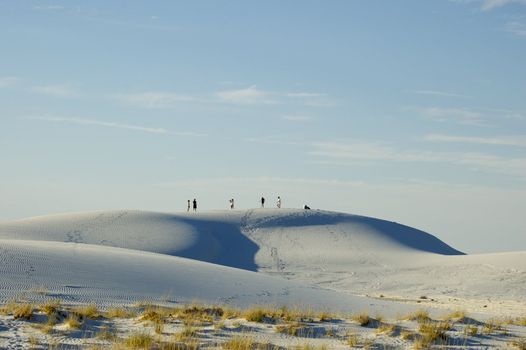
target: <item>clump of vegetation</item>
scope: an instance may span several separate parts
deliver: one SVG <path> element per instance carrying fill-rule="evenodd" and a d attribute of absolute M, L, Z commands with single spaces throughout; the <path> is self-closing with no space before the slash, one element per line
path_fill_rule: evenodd
<path fill-rule="evenodd" d="M 71 313 L 65 321 L 65 324 L 71 329 L 80 329 L 82 326 L 82 324 L 79 316 L 76 314 Z"/>
<path fill-rule="evenodd" d="M 495 319 L 489 319 L 484 325 L 482 331 L 482 333 L 486 334 L 490 334 L 494 333 L 498 331 L 502 331 L 503 330 L 501 322 Z"/>
<path fill-rule="evenodd" d="M 109 318 L 132 318 L 137 316 L 136 312 L 133 311 L 122 307 L 120 308 L 111 308 L 106 311 L 105 316 Z"/>
<path fill-rule="evenodd" d="M 286 334 L 292 336 L 307 336 L 309 329 L 306 325 L 300 323 L 294 322 L 296 323 L 290 323 L 278 325 L 275 330 L 279 333 Z"/>
<path fill-rule="evenodd" d="M 186 342 L 189 340 L 194 339 L 197 335 L 198 328 L 190 326 L 185 326 L 182 330 L 176 333 L 174 337 L 178 341 L 182 342 Z"/>
<path fill-rule="evenodd" d="M 222 348 L 226 350 L 252 350 L 255 344 L 253 338 L 246 336 L 234 336 L 222 345 Z"/>
<path fill-rule="evenodd" d="M 431 319 L 428 311 L 426 310 L 420 309 L 422 310 L 418 310 L 406 316 L 406 318 L 407 320 L 416 321 L 420 323 L 430 321 Z"/>
<path fill-rule="evenodd" d="M 360 339 L 358 335 L 354 333 L 350 332 L 346 335 L 346 343 L 351 347 L 355 347 L 359 345 Z"/>
<path fill-rule="evenodd" d="M 147 333 L 143 332 L 133 332 L 129 337 L 125 339 L 124 344 L 130 348 L 135 349 L 150 349 L 154 341 L 153 337 Z"/>
<path fill-rule="evenodd" d="M 376 333 L 379 334 L 385 334 L 389 336 L 391 336 L 396 333 L 398 329 L 396 325 L 392 324 L 382 324 L 377 328 Z"/>
<path fill-rule="evenodd" d="M 400 337 L 404 340 L 411 340 L 415 339 L 415 333 L 414 333 L 410 331 L 405 330 L 400 333 Z"/>
<path fill-rule="evenodd" d="M 363 327 L 368 326 L 371 322 L 372 319 L 370 317 L 367 312 L 363 312 L 356 314 L 352 315 L 351 319 L 356 322 L 361 326 Z"/>
<path fill-rule="evenodd" d="M 80 318 L 95 319 L 99 318 L 101 316 L 97 307 L 96 304 L 91 304 L 84 306 L 80 306 L 72 309 L 71 312 L 72 313 L 80 317 Z"/>
<path fill-rule="evenodd" d="M 450 313 L 444 316 L 443 319 L 447 321 L 451 320 L 455 320 L 456 321 L 465 319 L 467 315 L 465 311 L 461 310 L 457 310 L 455 311 Z"/>
<path fill-rule="evenodd" d="M 60 300 L 56 299 L 51 299 L 39 305 L 38 308 L 41 312 L 45 313 L 48 316 L 55 314 L 60 310 L 61 304 Z"/>
<path fill-rule="evenodd" d="M 473 336 L 472 337 L 477 335 L 479 330 L 477 326 L 472 325 L 468 325 L 468 326 L 464 328 L 464 334 L 465 334 L 469 336 Z"/>
<path fill-rule="evenodd" d="M 34 308 L 32 304 L 26 303 L 21 303 L 23 304 L 18 304 L 14 307 L 12 311 L 13 317 L 16 321 L 17 319 L 30 320 L 33 316 L 33 310 Z"/>
<path fill-rule="evenodd" d="M 108 327 L 102 327 L 101 329 L 96 335 L 97 338 L 102 340 L 109 341 L 115 341 L 117 340 L 117 336 L 114 331 L 113 331 Z"/>
<path fill-rule="evenodd" d="M 419 336 L 415 343 L 415 349 L 427 349 L 433 344 L 438 344 L 436 343 L 444 344 L 447 342 L 448 338 L 446 331 L 450 330 L 453 326 L 448 322 L 422 322 L 419 327 Z"/>
<path fill-rule="evenodd" d="M 526 350 L 526 339 L 518 339 L 513 341 L 509 344 L 516 348 L 520 350 Z"/>

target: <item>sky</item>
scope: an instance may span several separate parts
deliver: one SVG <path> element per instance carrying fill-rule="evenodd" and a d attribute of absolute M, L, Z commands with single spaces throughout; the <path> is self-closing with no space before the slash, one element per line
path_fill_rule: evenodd
<path fill-rule="evenodd" d="M 275 1 L 0 1 L 0 220 L 4 221 L 40 215 L 90 210 L 133 209 L 174 212 L 186 211 L 186 200 L 197 198 L 200 210 L 227 209 L 233 197 L 237 208 L 256 208 L 262 195 L 271 207 L 281 195 L 284 207 L 325 209 L 381 218 L 419 228 L 468 253 L 526 250 L 526 4 L 525 0 Z"/>

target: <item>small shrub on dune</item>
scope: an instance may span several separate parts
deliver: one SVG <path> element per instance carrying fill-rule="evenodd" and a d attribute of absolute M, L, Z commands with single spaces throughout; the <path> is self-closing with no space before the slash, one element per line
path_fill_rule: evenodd
<path fill-rule="evenodd" d="M 192 339 L 196 338 L 197 334 L 198 328 L 190 326 L 185 326 L 185 327 L 174 335 L 175 340 L 181 342 L 185 342 Z"/>
<path fill-rule="evenodd" d="M 260 308 L 253 308 L 255 309 L 251 309 L 247 310 L 244 314 L 244 317 L 247 321 L 252 322 L 256 322 L 260 323 L 264 322 L 264 321 L 266 317 L 266 312 L 264 309 Z"/>
<path fill-rule="evenodd" d="M 413 340 L 415 337 L 415 333 L 414 333 L 410 331 L 405 330 L 400 333 L 400 337 L 404 340 Z"/>
<path fill-rule="evenodd" d="M 467 336 L 472 336 L 472 337 L 477 335 L 479 330 L 477 326 L 470 325 L 464 328 L 464 334 L 469 335 Z"/>
<path fill-rule="evenodd" d="M 519 326 L 526 327 L 526 317 L 523 317 L 515 319 L 513 324 Z"/>
<path fill-rule="evenodd" d="M 222 349 L 229 350 L 252 350 L 255 344 L 253 338 L 246 336 L 234 336 L 222 345 Z"/>
<path fill-rule="evenodd" d="M 97 307 L 95 304 L 91 304 L 87 305 L 78 307 L 72 309 L 71 312 L 81 317 L 89 319 L 96 319 L 101 316 Z"/>
<path fill-rule="evenodd" d="M 321 312 L 318 314 L 318 318 L 320 322 L 327 322 L 332 320 L 335 319 L 334 315 L 328 312 Z"/>
<path fill-rule="evenodd" d="M 297 347 L 294 349 L 303 350 L 328 350 L 328 347 L 325 345 L 316 346 L 309 344 L 305 344 Z"/>
<path fill-rule="evenodd" d="M 383 324 L 379 326 L 376 331 L 377 334 L 384 334 L 390 336 L 396 333 L 397 331 L 397 326 L 392 324 Z"/>
<path fill-rule="evenodd" d="M 153 337 L 150 335 L 146 333 L 142 332 L 134 332 L 136 333 L 132 333 L 129 337 L 124 340 L 124 344 L 129 347 L 133 349 L 150 349 L 154 341 Z"/>
<path fill-rule="evenodd" d="M 467 316 L 466 312 L 462 310 L 458 310 L 453 312 L 452 312 L 444 316 L 443 319 L 447 321 L 454 320 L 456 321 L 465 319 Z"/>
<path fill-rule="evenodd" d="M 16 321 L 16 319 L 30 320 L 33 316 L 33 304 L 24 303 L 16 305 L 12 311 L 13 315 L 13 317 Z"/>
<path fill-rule="evenodd" d="M 80 317 L 76 314 L 70 314 L 64 323 L 71 329 L 79 329 L 82 327 L 82 323 L 80 321 Z"/>
<path fill-rule="evenodd" d="M 429 322 L 425 322 L 420 324 L 419 331 L 419 336 L 415 343 L 415 349 L 427 349 L 433 344 L 438 344 L 436 343 L 445 344 L 449 338 L 445 332 L 452 328 L 451 324 L 447 322 L 439 322 L 435 323 Z"/>
<path fill-rule="evenodd" d="M 102 327 L 100 331 L 96 334 L 96 338 L 107 341 L 113 341 L 117 340 L 117 336 L 114 331 L 110 330 L 110 328 L 108 327 Z"/>
<path fill-rule="evenodd" d="M 39 310 L 49 316 L 58 312 L 61 306 L 60 300 L 56 299 L 51 299 L 53 300 L 49 300 L 44 303 L 40 304 L 38 307 Z"/>
<path fill-rule="evenodd" d="M 289 324 L 284 324 L 276 326 L 276 331 L 279 333 L 286 334 L 292 336 L 305 336 L 308 331 L 308 328 L 304 325 L 300 323 L 293 323 Z"/>
<path fill-rule="evenodd" d="M 356 322 L 361 326 L 363 327 L 368 326 L 371 322 L 372 319 L 369 317 L 368 313 L 364 312 L 363 312 L 356 314 L 352 315 L 351 319 Z"/>
<path fill-rule="evenodd" d="M 351 347 L 356 347 L 360 343 L 360 339 L 358 335 L 354 333 L 350 332 L 346 335 L 346 343 Z"/>
<path fill-rule="evenodd" d="M 498 320 L 494 319 L 489 319 L 484 325 L 482 329 L 482 333 L 486 334 L 490 334 L 494 333 L 498 331 L 502 331 L 502 326 L 500 322 Z"/>
<path fill-rule="evenodd" d="M 108 309 L 105 315 L 108 318 L 132 318 L 137 316 L 137 315 L 134 311 L 124 308 L 111 308 L 109 309 Z"/>
<path fill-rule="evenodd" d="M 526 350 L 526 339 L 518 339 L 511 342 L 510 345 L 520 350 Z"/>
<path fill-rule="evenodd" d="M 424 322 L 431 320 L 429 313 L 427 310 L 418 310 L 406 316 L 406 319 L 411 321 Z"/>

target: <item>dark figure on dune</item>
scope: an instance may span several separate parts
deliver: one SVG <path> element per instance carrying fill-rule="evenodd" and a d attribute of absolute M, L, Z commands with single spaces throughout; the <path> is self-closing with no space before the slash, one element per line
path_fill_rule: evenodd
<path fill-rule="evenodd" d="M 193 211 L 195 212 L 197 209 L 197 201 L 194 197 L 193 204 Z"/>
<path fill-rule="evenodd" d="M 263 197 L 261 197 L 261 208 L 264 208 L 265 200 L 265 198 Z"/>

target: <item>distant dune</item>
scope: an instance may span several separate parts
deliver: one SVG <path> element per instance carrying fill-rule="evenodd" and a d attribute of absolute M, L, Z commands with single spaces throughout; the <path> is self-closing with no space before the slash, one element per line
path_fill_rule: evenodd
<path fill-rule="evenodd" d="M 512 309 L 525 306 L 521 302 L 526 294 L 526 252 L 477 255 L 465 255 L 432 235 L 401 224 L 367 217 L 316 210 L 257 209 L 174 214 L 136 211 L 115 211 L 68 214 L 38 217 L 0 224 L 0 299 L 7 300 L 22 292 L 38 298 L 42 293 L 77 302 L 92 300 L 102 303 L 130 302 L 143 299 L 183 302 L 194 299 L 243 305 L 259 302 L 285 304 L 304 303 L 322 307 L 356 309 L 365 307 L 397 309 L 396 303 L 389 303 L 386 299 L 395 299 L 401 302 L 413 302 L 421 297 L 437 300 L 436 307 L 452 298 L 470 308 L 491 310 L 495 305 L 481 305 L 489 297 L 501 307 Z"/>

